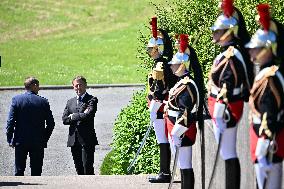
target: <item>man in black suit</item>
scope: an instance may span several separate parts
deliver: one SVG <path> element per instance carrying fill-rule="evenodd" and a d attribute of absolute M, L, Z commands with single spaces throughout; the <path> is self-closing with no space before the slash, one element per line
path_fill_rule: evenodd
<path fill-rule="evenodd" d="M 94 157 L 95 145 L 98 145 L 98 143 L 94 127 L 94 119 L 97 108 L 98 98 L 94 97 L 86 92 L 87 83 L 85 78 L 81 76 L 78 76 L 73 79 L 72 84 L 77 96 L 68 100 L 63 114 L 62 120 L 64 125 L 70 125 L 69 130 L 69 134 L 67 144 L 68 147 L 71 147 L 71 150 L 76 170 L 78 175 L 94 175 L 94 169 L 93 165 L 94 161 Z"/>
<path fill-rule="evenodd" d="M 53 116 L 49 105 L 48 100 L 38 95 L 39 87 L 39 82 L 36 78 L 32 77 L 27 77 L 24 84 L 27 91 L 23 94 L 18 95 L 13 97 L 11 106 L 7 122 L 6 133 L 7 137 L 7 141 L 10 147 L 15 148 L 15 176 L 24 176 L 24 172 L 26 167 L 26 161 L 28 152 L 29 153 L 30 161 L 31 172 L 31 176 L 40 176 L 42 172 L 42 168 L 44 155 L 44 150 L 47 146 L 47 143 L 51 135 L 55 125 Z"/>

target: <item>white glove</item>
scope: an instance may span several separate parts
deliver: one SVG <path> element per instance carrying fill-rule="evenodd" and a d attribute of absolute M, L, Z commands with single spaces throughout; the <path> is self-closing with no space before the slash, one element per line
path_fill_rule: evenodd
<path fill-rule="evenodd" d="M 267 139 L 260 137 L 262 138 L 258 138 L 257 144 L 255 152 L 256 157 L 265 157 L 268 151 L 269 146 L 270 142 L 269 139 Z"/>
<path fill-rule="evenodd" d="M 188 128 L 180 124 L 176 123 L 175 124 L 171 132 L 171 135 L 175 136 L 174 135 L 179 137 L 183 134 L 188 130 Z"/>
<path fill-rule="evenodd" d="M 172 139 L 174 146 L 179 147 L 181 146 L 181 138 L 175 135 L 172 135 Z"/>
<path fill-rule="evenodd" d="M 157 112 L 150 112 L 150 118 L 151 122 L 154 122 L 157 118 Z"/>
<path fill-rule="evenodd" d="M 150 106 L 149 108 L 150 114 L 150 118 L 151 122 L 154 122 L 157 118 L 157 112 L 162 104 L 161 102 L 155 100 L 151 100 Z"/>
<path fill-rule="evenodd" d="M 223 133 L 227 127 L 227 125 L 223 118 L 217 118 L 215 119 L 216 123 L 216 126 L 220 133 Z"/>
<path fill-rule="evenodd" d="M 226 108 L 226 105 L 222 103 L 218 102 L 217 101 L 214 105 L 213 119 L 214 118 L 223 118 Z"/>
<path fill-rule="evenodd" d="M 151 100 L 149 108 L 150 113 L 151 112 L 157 112 L 162 105 L 163 103 L 160 102 L 156 100 Z"/>

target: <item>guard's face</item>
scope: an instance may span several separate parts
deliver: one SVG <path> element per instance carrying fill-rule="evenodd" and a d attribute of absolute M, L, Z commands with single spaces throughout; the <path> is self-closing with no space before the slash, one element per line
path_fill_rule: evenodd
<path fill-rule="evenodd" d="M 218 45 L 223 46 L 225 45 L 233 39 L 233 34 L 227 29 L 223 29 L 221 30 L 217 30 L 213 32 L 213 43 L 217 43 Z"/>
<path fill-rule="evenodd" d="M 85 83 L 81 80 L 74 80 L 73 83 L 73 88 L 78 96 L 79 96 L 83 95 L 86 91 L 86 87 L 87 87 Z"/>
<path fill-rule="evenodd" d="M 179 77 L 183 75 L 184 71 L 185 70 L 180 68 L 182 68 L 182 64 L 172 64 L 170 67 L 172 71 L 175 75 Z"/>
<path fill-rule="evenodd" d="M 225 31 L 226 30 L 217 30 L 213 31 L 213 41 L 214 43 L 218 43 L 219 42 L 221 37 L 224 35 Z"/>
<path fill-rule="evenodd" d="M 255 63 L 256 63 L 257 59 L 257 55 L 261 52 L 262 48 L 251 48 L 253 49 L 249 49 L 250 60 Z"/>
<path fill-rule="evenodd" d="M 158 46 L 153 46 L 155 47 L 148 47 L 147 50 L 148 55 L 153 59 L 155 59 L 159 58 L 160 55 L 158 50 Z"/>
<path fill-rule="evenodd" d="M 249 51 L 250 59 L 253 63 L 262 65 L 268 62 L 272 59 L 273 55 L 271 49 L 272 48 L 251 48 L 253 49 L 249 49 Z"/>

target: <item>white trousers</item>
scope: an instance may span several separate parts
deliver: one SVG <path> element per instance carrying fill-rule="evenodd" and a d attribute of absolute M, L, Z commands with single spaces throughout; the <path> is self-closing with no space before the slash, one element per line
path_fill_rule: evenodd
<path fill-rule="evenodd" d="M 183 147 L 179 147 L 179 149 L 178 162 L 177 162 L 180 169 L 188 169 L 192 168 L 192 146 L 185 146 Z M 169 140 L 170 142 L 171 151 L 173 155 L 174 157 L 176 152 L 176 147 L 173 143 L 172 140 Z M 169 136 L 170 138 L 170 135 Z"/>
<path fill-rule="evenodd" d="M 165 143 L 169 143 L 167 138 L 165 121 L 164 119 L 155 119 L 157 120 L 153 121 L 153 125 L 156 137 L 158 144 Z"/>
<path fill-rule="evenodd" d="M 281 189 L 282 183 L 282 164 L 284 163 L 280 162 L 282 163 L 276 163 L 271 165 L 271 167 L 268 172 L 264 169 L 260 167 L 258 163 L 254 164 L 255 171 L 256 173 L 258 188 L 261 189 Z M 264 187 L 264 182 L 266 182 L 265 186 Z"/>
<path fill-rule="evenodd" d="M 220 146 L 220 156 L 221 156 L 223 160 L 229 160 L 227 159 L 237 158 L 236 146 L 237 134 L 237 126 L 234 127 L 225 129 L 222 135 L 222 138 Z M 214 121 L 213 120 L 213 125 L 215 138 L 218 144 L 221 135 L 219 134 L 221 134 L 217 127 L 216 126 Z"/>

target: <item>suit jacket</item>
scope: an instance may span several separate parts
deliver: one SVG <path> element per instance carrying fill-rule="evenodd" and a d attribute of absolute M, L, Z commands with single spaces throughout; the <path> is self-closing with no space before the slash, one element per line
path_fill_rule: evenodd
<path fill-rule="evenodd" d="M 70 125 L 68 138 L 67 145 L 69 147 L 73 146 L 75 142 L 75 138 L 77 135 L 79 141 L 81 145 L 87 145 L 85 146 L 96 147 L 94 146 L 99 144 L 98 143 L 94 127 L 94 119 L 97 108 L 98 99 L 87 93 L 86 93 L 81 103 L 77 103 L 77 98 L 75 97 L 68 100 L 62 117 L 63 123 L 65 125 Z M 74 114 L 73 115 L 71 120 L 70 114 Z"/>
<path fill-rule="evenodd" d="M 12 145 L 26 144 L 34 146 L 38 145 L 42 145 L 45 147 L 51 135 L 55 125 L 54 119 L 49 105 L 48 100 L 30 91 L 28 91 L 23 94 L 19 95 L 12 98 L 12 102 L 7 122 L 6 132 L 7 138 L 7 142 L 14 144 Z"/>

